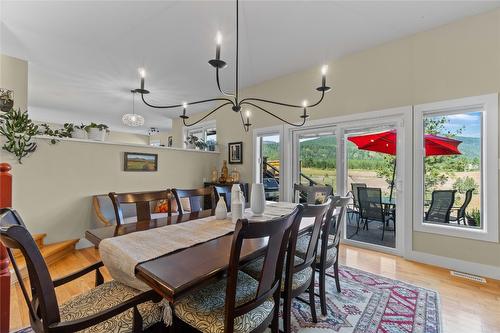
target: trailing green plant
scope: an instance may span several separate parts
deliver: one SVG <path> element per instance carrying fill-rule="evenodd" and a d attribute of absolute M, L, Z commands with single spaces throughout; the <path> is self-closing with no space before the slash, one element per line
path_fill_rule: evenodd
<path fill-rule="evenodd" d="M 108 133 L 109 133 L 109 127 L 107 125 L 103 124 L 97 124 L 93 122 L 90 124 L 85 126 L 84 128 L 87 132 L 92 128 L 96 128 L 100 130 L 105 131 Z M 83 127 L 83 124 L 82 125 Z"/>
<path fill-rule="evenodd" d="M 43 123 L 39 125 L 40 129 L 38 134 L 54 137 L 54 138 L 49 141 L 53 144 L 54 144 L 58 142 L 59 141 L 55 138 L 67 138 L 71 137 L 71 134 L 74 130 L 74 125 L 71 123 L 65 123 L 62 128 L 53 130 L 48 124 L 44 123 Z"/>
<path fill-rule="evenodd" d="M 2 147 L 2 149 L 15 155 L 19 163 L 22 164 L 22 159 L 36 150 L 37 146 L 36 142 L 32 138 L 39 133 L 38 126 L 33 123 L 29 116 L 27 111 L 16 110 L 12 108 L 10 111 L 0 114 L 0 134 L 6 138 L 6 142 Z"/>

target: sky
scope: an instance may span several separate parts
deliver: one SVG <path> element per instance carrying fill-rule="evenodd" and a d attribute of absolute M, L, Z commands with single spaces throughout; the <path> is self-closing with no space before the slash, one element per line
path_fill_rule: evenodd
<path fill-rule="evenodd" d="M 459 134 L 459 136 L 468 137 L 480 137 L 481 129 L 481 112 L 469 112 L 471 113 L 466 113 L 450 115 L 447 115 L 448 122 L 445 126 L 445 130 L 453 132 L 463 127 L 462 134 Z M 441 116 L 435 117 L 440 118 Z"/>

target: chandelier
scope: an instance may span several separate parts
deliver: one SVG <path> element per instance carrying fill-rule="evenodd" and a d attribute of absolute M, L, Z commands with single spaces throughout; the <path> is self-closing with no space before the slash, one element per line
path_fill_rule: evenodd
<path fill-rule="evenodd" d="M 132 89 L 132 114 L 129 113 L 122 116 L 122 122 L 126 125 L 131 127 L 135 127 L 142 126 L 144 123 L 144 119 L 141 115 L 135 114 L 135 97 L 136 91 Z"/>
<path fill-rule="evenodd" d="M 219 71 L 227 66 L 227 63 L 220 59 L 222 39 L 222 35 L 217 32 L 216 43 L 216 52 L 215 59 L 207 61 L 215 70 L 215 76 L 217 87 L 223 97 L 214 98 L 190 102 L 184 102 L 180 104 L 168 105 L 154 105 L 146 101 L 145 95 L 151 93 L 145 87 L 145 79 L 146 73 L 144 69 L 139 69 L 140 81 L 140 88 L 134 89 L 133 92 L 141 94 L 141 98 L 144 103 L 151 108 L 166 109 L 182 108 L 182 113 L 180 116 L 183 122 L 184 126 L 189 127 L 199 123 L 220 109 L 226 106 L 231 106 L 232 111 L 239 113 L 245 131 L 248 132 L 251 125 L 250 120 L 250 108 L 254 108 L 263 112 L 279 120 L 284 123 L 297 127 L 303 126 L 309 116 L 307 109 L 317 106 L 323 101 L 325 93 L 332 89 L 326 85 L 326 75 L 328 68 L 326 65 L 322 66 L 321 71 L 322 76 L 321 81 L 321 86 L 315 89 L 321 94 L 317 102 L 309 105 L 307 101 L 303 101 L 301 105 L 287 103 L 258 98 L 249 97 L 240 99 L 239 80 L 239 0 L 236 0 L 236 42 L 235 83 L 234 92 L 230 93 L 223 90 L 220 83 Z M 185 113 L 188 106 L 211 102 L 220 102 L 221 104 L 200 119 L 192 123 L 188 123 L 189 116 Z M 284 107 L 302 109 L 303 111 L 299 116 L 302 120 L 295 122 L 288 121 L 266 109 L 263 104 L 280 106 Z M 243 115 L 243 107 L 247 107 L 245 117 Z"/>

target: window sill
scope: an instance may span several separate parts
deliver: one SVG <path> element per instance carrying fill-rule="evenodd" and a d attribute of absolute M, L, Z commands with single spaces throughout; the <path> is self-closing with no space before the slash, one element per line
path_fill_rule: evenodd
<path fill-rule="evenodd" d="M 445 225 L 419 222 L 414 225 L 414 231 L 437 234 L 454 237 L 456 237 L 484 241 L 493 242 L 497 243 L 499 239 L 498 233 L 488 232 L 488 229 L 469 228 L 450 225 Z"/>

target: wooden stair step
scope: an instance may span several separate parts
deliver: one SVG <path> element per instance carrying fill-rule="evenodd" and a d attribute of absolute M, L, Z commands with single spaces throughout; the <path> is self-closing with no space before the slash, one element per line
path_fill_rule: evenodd
<path fill-rule="evenodd" d="M 39 249 L 47 265 L 53 264 L 67 255 L 71 253 L 75 250 L 75 246 L 79 239 L 74 239 L 45 245 Z M 22 255 L 21 257 L 15 258 L 21 275 L 24 278 L 28 276 L 25 259 Z M 12 264 L 10 269 L 13 271 Z M 14 273 L 13 275 L 14 281 L 15 279 Z"/>
<path fill-rule="evenodd" d="M 44 244 L 44 240 L 47 234 L 45 233 L 40 233 L 36 234 L 32 234 L 32 236 L 36 244 L 40 249 L 43 248 Z M 22 252 L 19 250 L 13 250 L 12 252 L 15 258 L 17 259 L 22 257 Z"/>

